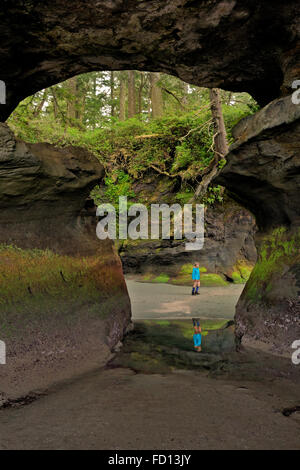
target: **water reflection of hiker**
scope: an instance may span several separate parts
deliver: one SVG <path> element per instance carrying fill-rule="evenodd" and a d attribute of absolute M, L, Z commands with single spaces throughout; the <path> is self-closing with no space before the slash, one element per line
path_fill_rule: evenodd
<path fill-rule="evenodd" d="M 193 319 L 194 333 L 193 337 L 194 343 L 194 347 L 198 353 L 202 351 L 201 345 L 202 339 L 201 331 L 202 333 L 202 331 L 199 320 L 195 319 Z"/>
<path fill-rule="evenodd" d="M 199 263 L 195 263 L 193 268 L 192 275 L 192 279 L 194 282 L 192 291 L 192 295 L 199 295 L 199 292 L 198 292 L 200 285 L 200 276 Z"/>

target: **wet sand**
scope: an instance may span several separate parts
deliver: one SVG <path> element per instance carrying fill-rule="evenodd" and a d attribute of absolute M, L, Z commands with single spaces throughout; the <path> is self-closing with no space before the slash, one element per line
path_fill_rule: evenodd
<path fill-rule="evenodd" d="M 196 317 L 207 318 L 218 318 L 233 319 L 235 311 L 235 306 L 245 285 L 231 285 L 223 287 L 200 287 L 200 296 L 191 296 L 191 287 L 181 286 L 176 286 L 169 284 L 160 284 L 139 282 L 128 278 L 126 281 L 132 305 L 132 314 L 133 320 L 138 319 L 171 319 Z"/>
<path fill-rule="evenodd" d="M 73 382 L 65 385 L 37 401 L 19 409 L 0 410 L 0 449 L 110 449 L 114 450 L 133 449 L 300 449 L 300 420 L 299 413 L 286 418 L 280 411 L 282 407 L 293 404 L 296 399 L 299 388 L 283 379 L 262 384 L 254 382 L 216 380 L 194 372 L 184 371 L 166 375 L 156 374 L 136 374 L 129 369 L 121 368 L 92 373 Z"/>

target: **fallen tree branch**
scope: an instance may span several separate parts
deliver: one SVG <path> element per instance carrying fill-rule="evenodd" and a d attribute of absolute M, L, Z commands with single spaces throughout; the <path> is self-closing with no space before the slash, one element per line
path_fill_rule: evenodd
<path fill-rule="evenodd" d="M 193 132 L 197 131 L 198 130 L 202 130 L 205 126 L 209 125 L 210 122 L 212 122 L 212 118 L 211 118 L 203 124 L 199 126 L 198 126 L 195 128 L 189 130 L 187 134 L 179 138 L 180 141 L 184 140 L 187 137 Z"/>
<path fill-rule="evenodd" d="M 171 91 L 164 87 L 161 87 L 162 90 L 169 94 L 178 102 L 182 109 L 186 110 L 186 108 L 177 96 Z"/>
<path fill-rule="evenodd" d="M 160 174 L 165 175 L 171 178 L 175 178 L 182 175 L 180 174 L 182 173 L 171 174 L 166 171 L 161 170 L 154 165 L 152 164 L 151 163 L 150 168 L 151 168 L 158 172 Z"/>

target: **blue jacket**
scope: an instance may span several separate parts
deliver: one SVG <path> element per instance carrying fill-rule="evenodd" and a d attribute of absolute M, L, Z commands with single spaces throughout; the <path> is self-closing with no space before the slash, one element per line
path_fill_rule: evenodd
<path fill-rule="evenodd" d="M 192 275 L 192 279 L 195 280 L 200 280 L 200 272 L 199 268 L 194 267 L 193 270 Z"/>

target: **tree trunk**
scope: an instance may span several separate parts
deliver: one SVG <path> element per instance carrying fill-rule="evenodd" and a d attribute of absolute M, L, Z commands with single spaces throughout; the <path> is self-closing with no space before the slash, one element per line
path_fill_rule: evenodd
<path fill-rule="evenodd" d="M 138 91 L 138 114 L 141 114 L 143 110 L 142 111 L 142 106 L 143 90 L 145 83 L 145 79 L 144 72 L 140 72 L 140 83 Z"/>
<path fill-rule="evenodd" d="M 214 132 L 214 141 L 215 159 L 216 163 L 228 153 L 228 147 L 227 138 L 224 120 L 222 110 L 222 105 L 220 97 L 220 93 L 218 89 L 214 88 L 210 90 L 210 99 L 212 116 L 213 120 Z"/>
<path fill-rule="evenodd" d="M 35 118 L 37 118 L 42 110 L 43 107 L 46 101 L 48 95 L 48 91 L 46 88 L 43 93 L 43 95 L 40 102 L 36 107 L 34 111 L 33 116 Z"/>
<path fill-rule="evenodd" d="M 58 98 L 56 92 L 55 87 L 51 87 L 51 92 L 53 99 L 53 110 L 54 116 L 56 120 L 60 120 L 66 128 L 67 121 L 66 116 L 59 106 Z"/>
<path fill-rule="evenodd" d="M 182 103 L 184 107 L 186 107 L 188 103 L 188 95 L 189 87 L 187 83 L 186 82 L 182 82 L 183 88 L 183 94 Z"/>
<path fill-rule="evenodd" d="M 228 147 L 225 124 L 222 111 L 222 107 L 219 90 L 215 88 L 209 90 L 211 112 L 212 114 L 214 133 L 213 139 L 214 151 L 214 157 L 213 161 L 209 164 L 209 170 L 203 177 L 201 182 L 198 186 L 196 190 L 192 200 L 194 200 L 199 197 L 201 197 L 206 193 L 207 189 L 213 178 L 218 172 L 218 165 L 221 159 L 225 158 L 225 157 L 228 152 Z"/>
<path fill-rule="evenodd" d="M 86 99 L 87 93 L 86 91 L 83 95 L 81 103 L 80 116 L 79 115 L 80 121 L 80 123 L 83 128 L 85 117 Z"/>
<path fill-rule="evenodd" d="M 94 75 L 93 80 L 93 94 L 94 98 L 96 97 L 97 93 L 97 79 L 96 75 Z"/>
<path fill-rule="evenodd" d="M 151 73 L 149 72 L 146 73 L 147 87 L 149 88 L 148 97 L 147 107 L 148 119 L 150 120 L 152 116 L 151 98 Z"/>
<path fill-rule="evenodd" d="M 113 117 L 115 114 L 114 94 L 114 73 L 112 70 L 110 73 L 110 91 L 111 109 L 111 116 Z"/>
<path fill-rule="evenodd" d="M 128 71 L 128 118 L 133 118 L 136 114 L 136 102 L 135 83 L 135 72 L 133 71 Z"/>
<path fill-rule="evenodd" d="M 160 78 L 160 74 L 155 72 L 156 73 L 150 73 L 150 90 L 152 109 L 152 117 L 155 118 L 159 118 L 163 116 L 163 103 L 162 92 L 161 88 L 156 85 Z"/>
<path fill-rule="evenodd" d="M 126 117 L 126 110 L 125 106 L 126 100 L 126 78 L 123 72 L 121 72 L 120 75 L 120 89 L 119 94 L 120 92 L 119 99 L 119 119 L 120 121 L 124 121 Z"/>
<path fill-rule="evenodd" d="M 75 123 L 75 122 L 78 117 L 77 106 L 77 102 L 78 88 L 77 77 L 74 77 L 68 80 L 68 87 L 70 96 L 69 97 L 67 103 L 67 114 L 68 124 L 72 126 L 73 125 L 74 127 Z"/>
<path fill-rule="evenodd" d="M 59 112 L 58 108 L 57 99 L 54 88 L 51 88 L 51 92 L 53 97 L 53 111 L 55 120 L 59 119 L 58 118 L 58 110 Z"/>

